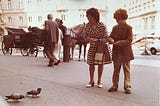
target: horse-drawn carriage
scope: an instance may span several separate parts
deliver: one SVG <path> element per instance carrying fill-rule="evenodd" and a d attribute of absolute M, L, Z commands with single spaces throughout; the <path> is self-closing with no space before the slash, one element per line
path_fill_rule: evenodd
<path fill-rule="evenodd" d="M 30 32 L 26 32 L 22 29 L 12 28 L 6 28 L 6 29 L 8 33 L 8 35 L 4 35 L 3 37 L 2 46 L 2 51 L 4 55 L 12 55 L 12 52 L 13 48 L 19 49 L 20 50 L 22 55 L 24 56 L 28 56 L 31 55 L 36 57 L 38 53 L 38 46 L 43 45 L 42 39 L 43 31 L 44 30 L 41 30 L 35 27 L 36 28 L 31 28 L 31 31 Z"/>

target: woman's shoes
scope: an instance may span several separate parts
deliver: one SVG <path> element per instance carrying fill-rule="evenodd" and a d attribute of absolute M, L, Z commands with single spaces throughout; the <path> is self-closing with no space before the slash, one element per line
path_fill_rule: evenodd
<path fill-rule="evenodd" d="M 97 86 L 98 88 L 102 88 L 103 86 L 101 82 L 97 82 Z"/>
<path fill-rule="evenodd" d="M 93 87 L 94 86 L 94 82 L 90 82 L 85 86 L 88 88 Z M 103 86 L 101 82 L 97 82 L 97 86 L 98 88 L 102 88 Z"/>
<path fill-rule="evenodd" d="M 94 86 L 94 82 L 90 82 L 85 86 L 88 88 L 93 87 Z"/>

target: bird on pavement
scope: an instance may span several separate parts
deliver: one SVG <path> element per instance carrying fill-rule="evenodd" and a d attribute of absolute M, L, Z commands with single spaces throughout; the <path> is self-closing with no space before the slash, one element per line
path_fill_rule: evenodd
<path fill-rule="evenodd" d="M 20 99 L 25 98 L 25 96 L 18 93 L 14 93 L 8 96 L 4 96 L 6 97 L 5 101 L 6 100 L 12 99 L 14 101 L 18 101 Z"/>
<path fill-rule="evenodd" d="M 33 96 L 31 97 L 37 97 L 37 95 L 41 93 L 42 88 L 38 88 L 35 90 L 33 90 L 26 92 L 26 96 L 31 95 Z"/>

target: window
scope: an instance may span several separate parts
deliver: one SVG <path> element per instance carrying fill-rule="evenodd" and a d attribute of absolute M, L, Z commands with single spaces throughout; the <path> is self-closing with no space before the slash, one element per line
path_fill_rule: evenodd
<path fill-rule="evenodd" d="M 63 20 L 65 20 L 65 15 L 63 13 L 61 16 L 62 21 Z"/>
<path fill-rule="evenodd" d="M 32 22 L 32 17 L 30 15 L 28 18 L 29 23 L 30 22 Z"/>
<path fill-rule="evenodd" d="M 29 7 L 32 3 L 32 0 L 28 0 L 28 5 Z"/>
<path fill-rule="evenodd" d="M 23 23 L 23 17 L 21 15 L 19 18 L 20 23 Z"/>
<path fill-rule="evenodd" d="M 151 28 L 152 30 L 155 29 L 155 16 L 151 17 Z"/>
<path fill-rule="evenodd" d="M 38 16 L 38 22 L 42 22 L 42 16 Z"/>
<path fill-rule="evenodd" d="M 144 30 L 147 30 L 148 18 L 144 18 Z"/>
<path fill-rule="evenodd" d="M 12 17 L 8 17 L 8 23 L 12 23 Z"/>
<path fill-rule="evenodd" d="M 12 5 L 11 4 L 11 0 L 8 0 L 7 6 L 9 10 L 10 9 L 13 8 L 11 7 Z"/>
<path fill-rule="evenodd" d="M 22 7 L 22 0 L 19 0 L 18 4 L 18 8 L 21 9 Z"/>
<path fill-rule="evenodd" d="M 155 7 L 154 3 L 152 6 L 153 7 Z"/>
<path fill-rule="evenodd" d="M 83 14 L 80 14 L 80 19 L 84 19 L 85 18 L 85 14 L 81 13 Z"/>
<path fill-rule="evenodd" d="M 40 6 L 41 6 L 42 0 L 37 0 L 37 5 Z"/>

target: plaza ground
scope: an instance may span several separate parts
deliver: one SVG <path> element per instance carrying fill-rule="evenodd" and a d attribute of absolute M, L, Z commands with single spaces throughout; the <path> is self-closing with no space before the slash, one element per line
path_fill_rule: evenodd
<path fill-rule="evenodd" d="M 36 57 L 32 57 L 22 56 L 18 53 L 15 53 L 11 56 L 5 56 L 0 51 L 0 94 L 4 99 L 6 95 L 10 95 L 11 93 L 18 92 L 24 95 L 28 90 L 35 89 L 41 86 L 42 92 L 38 98 L 26 98 L 21 100 L 17 103 L 9 102 L 8 104 L 11 106 L 160 106 L 159 96 L 160 98 L 160 84 L 159 79 L 160 73 L 159 69 L 160 69 L 160 54 L 154 55 L 141 55 L 141 51 L 136 51 L 135 56 L 135 60 L 131 61 L 131 74 L 132 90 L 132 94 L 125 94 L 123 88 L 123 71 L 121 71 L 120 79 L 119 84 L 119 88 L 117 92 L 110 93 L 108 90 L 111 86 L 112 82 L 111 83 L 113 68 L 113 64 L 108 64 L 104 66 L 104 72 L 102 78 L 103 88 L 97 88 L 96 86 L 91 88 L 86 88 L 85 86 L 89 80 L 88 65 L 83 61 L 78 61 L 77 56 L 75 56 L 74 60 L 67 62 L 62 62 L 57 66 L 47 67 L 48 59 L 41 56 Z M 95 83 L 97 80 L 97 71 L 95 71 Z M 133 50 L 137 50 L 136 48 Z"/>

